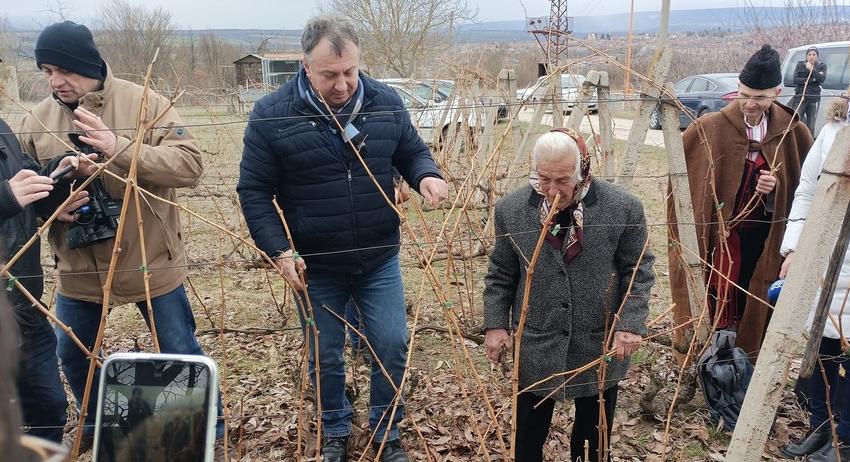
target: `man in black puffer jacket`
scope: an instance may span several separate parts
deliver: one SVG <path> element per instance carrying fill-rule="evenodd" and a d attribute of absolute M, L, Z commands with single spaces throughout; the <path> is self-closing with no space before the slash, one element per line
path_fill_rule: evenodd
<path fill-rule="evenodd" d="M 17 322 L 20 363 L 18 369 L 17 382 L 24 427 L 30 427 L 29 434 L 61 442 L 66 418 L 67 400 L 59 374 L 56 352 L 56 338 L 49 322 L 17 288 L 4 276 L 2 286 L 11 288 L 7 294 Z M 58 156 L 43 168 L 23 151 L 18 141 L 7 124 L 0 119 L 0 221 L 0 235 L 9 258 L 15 255 L 35 233 L 37 228 L 37 216 L 49 216 L 70 192 L 70 183 L 63 178 L 55 184 L 50 175 L 79 165 L 79 159 L 68 155 Z M 43 294 L 43 276 L 40 259 L 40 243 L 34 243 L 8 271 L 38 300 Z M 63 210 L 74 210 L 89 200 L 85 192 Z M 91 174 L 91 164 L 84 162 L 87 166 L 80 167 L 78 173 Z M 60 219 L 71 219 L 70 214 L 63 212 Z"/>
<path fill-rule="evenodd" d="M 310 19 L 302 36 L 304 68 L 297 77 L 255 104 L 244 137 L 244 148 L 237 191 L 250 232 L 258 247 L 275 260 L 293 289 L 303 290 L 298 273 L 303 270 L 314 312 L 312 320 L 301 319 L 305 325 L 314 322 L 319 331 L 319 356 L 324 443 L 322 450 L 325 462 L 345 462 L 353 409 L 345 396 L 344 358 L 345 326 L 342 322 L 349 297 L 360 307 L 363 333 L 397 387 L 405 370 L 407 332 L 404 294 L 399 263 L 399 218 L 391 203 L 393 196 L 393 166 L 432 206 L 447 197 L 447 188 L 424 142 L 419 136 L 396 92 L 358 72 L 360 50 L 358 37 L 350 24 L 336 16 Z M 370 423 L 377 446 L 386 441 L 381 460 L 391 462 L 407 461 L 396 426 L 404 411 L 401 405 L 393 409 L 395 391 L 373 361 L 370 400 Z M 281 207 L 298 254 L 294 254 L 272 200 Z M 355 145 L 378 185 L 373 181 L 351 147 Z M 311 377 L 315 381 L 313 356 L 309 354 Z"/>

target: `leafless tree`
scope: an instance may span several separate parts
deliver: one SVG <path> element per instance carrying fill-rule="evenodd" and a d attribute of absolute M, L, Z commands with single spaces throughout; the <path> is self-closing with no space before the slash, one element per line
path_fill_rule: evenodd
<path fill-rule="evenodd" d="M 204 69 L 206 75 L 221 83 L 218 85 L 231 85 L 235 84 L 235 75 L 230 66 L 239 53 L 237 47 L 217 38 L 211 33 L 205 33 L 200 38 L 199 42 L 196 46 L 198 54 L 197 65 Z"/>
<path fill-rule="evenodd" d="M 844 40 L 850 35 L 850 20 L 847 15 L 850 10 L 847 0 L 785 0 L 781 8 L 761 8 L 763 2 L 748 0 L 744 9 L 743 20 L 763 43 L 769 43 L 780 49 L 810 43 Z"/>
<path fill-rule="evenodd" d="M 97 36 L 101 53 L 114 72 L 131 80 L 140 81 L 158 48 L 160 52 L 160 58 L 155 73 L 161 77 L 170 64 L 167 59 L 171 54 L 169 39 L 174 29 L 171 13 L 159 8 L 149 9 L 142 5 L 135 5 L 126 0 L 113 0 L 101 10 L 97 25 Z"/>
<path fill-rule="evenodd" d="M 254 53 L 258 55 L 262 55 L 268 52 L 270 48 L 270 44 L 273 37 L 262 37 L 258 43 L 256 47 L 254 47 L 251 41 L 250 46 Z"/>
<path fill-rule="evenodd" d="M 392 71 L 403 77 L 410 77 L 416 70 L 418 65 L 436 53 L 447 48 L 458 25 L 475 17 L 478 13 L 469 6 L 465 0 L 330 0 L 324 10 L 347 16 L 360 31 L 364 61 L 370 66 L 384 68 Z"/>
<path fill-rule="evenodd" d="M 0 16 L 0 60 L 7 61 L 12 50 L 12 44 L 11 46 L 12 37 L 7 16 L 4 14 Z"/>
<path fill-rule="evenodd" d="M 57 21 L 63 21 L 68 20 L 71 10 L 62 0 L 55 0 L 49 4 L 43 11 L 49 13 L 59 19 Z"/>

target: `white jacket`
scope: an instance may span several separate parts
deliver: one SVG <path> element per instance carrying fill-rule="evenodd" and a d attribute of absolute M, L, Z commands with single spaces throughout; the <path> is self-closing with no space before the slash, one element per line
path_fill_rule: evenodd
<path fill-rule="evenodd" d="M 845 122 L 832 122 L 825 125 L 810 150 L 802 167 L 800 183 L 796 191 L 781 247 L 781 253 L 785 255 L 796 248 L 816 191 L 817 182 L 824 163 L 839 130 L 850 125 Z M 850 297 L 841 314 L 844 300 L 850 286 L 850 249 L 848 249 L 843 262 L 830 308 L 832 315 L 841 322 L 844 337 L 850 338 Z M 827 320 L 823 333 L 824 337 L 839 339 L 839 332 L 834 322 Z M 813 312 L 807 322 L 807 328 L 811 326 Z M 813 310 L 817 303 L 820 291 L 813 302 Z"/>

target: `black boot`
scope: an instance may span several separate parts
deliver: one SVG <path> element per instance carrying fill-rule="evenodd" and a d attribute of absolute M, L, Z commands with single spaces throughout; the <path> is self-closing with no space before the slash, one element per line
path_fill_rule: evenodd
<path fill-rule="evenodd" d="M 792 459 L 800 458 L 815 453 L 824 446 L 827 442 L 831 441 L 831 429 L 829 421 L 826 421 L 817 428 L 812 431 L 802 439 L 785 445 L 780 451 L 784 457 Z"/>
<path fill-rule="evenodd" d="M 386 442 L 381 458 L 381 462 L 409 462 L 409 458 L 403 448 L 399 439 Z M 373 448 L 376 453 L 381 445 L 377 443 L 373 443 Z"/>
<path fill-rule="evenodd" d="M 322 449 L 323 462 L 347 462 L 347 454 L 348 436 L 337 438 L 325 438 Z"/>
<path fill-rule="evenodd" d="M 836 451 L 840 457 L 840 460 L 845 461 L 850 461 L 850 444 L 839 439 L 837 449 L 833 444 L 831 437 L 828 442 L 820 449 L 802 460 L 809 462 L 837 462 Z"/>

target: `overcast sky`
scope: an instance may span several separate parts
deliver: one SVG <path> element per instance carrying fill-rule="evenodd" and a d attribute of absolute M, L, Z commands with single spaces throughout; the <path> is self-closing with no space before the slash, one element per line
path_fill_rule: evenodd
<path fill-rule="evenodd" d="M 149 8 L 160 7 L 172 13 L 173 21 L 178 28 L 207 29 L 244 29 L 248 28 L 267 29 L 300 29 L 309 17 L 317 12 L 321 0 L 129 0 L 134 4 L 143 4 Z M 5 14 L 14 26 L 38 29 L 59 19 L 54 12 L 60 4 L 64 7 L 66 18 L 85 23 L 96 16 L 99 8 L 109 2 L 102 0 L 0 0 L 0 16 Z M 549 15 L 550 0 L 468 0 L 468 4 L 478 8 L 477 21 L 491 21 L 524 19 L 523 4 L 529 17 Z M 571 0 L 569 4 L 569 16 L 601 15 L 629 12 L 629 0 Z M 767 5 L 782 6 L 782 0 L 688 0 L 672 0 L 672 9 L 695 9 L 709 7 L 730 7 L 753 5 Z M 635 10 L 640 11 L 658 11 L 662 0 L 635 0 Z"/>

